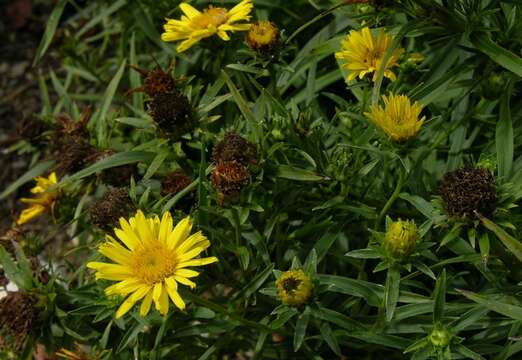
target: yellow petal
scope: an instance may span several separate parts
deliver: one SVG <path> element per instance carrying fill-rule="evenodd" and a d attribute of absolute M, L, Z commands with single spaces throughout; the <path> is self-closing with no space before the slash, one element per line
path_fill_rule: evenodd
<path fill-rule="evenodd" d="M 135 217 L 136 230 L 142 242 L 146 242 L 151 240 L 154 238 L 151 226 L 141 210 L 138 210 Z"/>
<path fill-rule="evenodd" d="M 215 257 L 208 257 L 206 258 L 194 259 L 178 263 L 177 268 L 178 269 L 194 266 L 201 266 L 209 264 L 216 262 L 219 260 Z"/>
<path fill-rule="evenodd" d="M 162 282 L 159 282 L 155 284 L 153 290 L 153 298 L 156 308 L 156 309 L 160 310 L 161 306 L 160 301 L 161 294 L 162 292 L 163 286 Z"/>
<path fill-rule="evenodd" d="M 160 314 L 165 316 L 168 312 L 169 309 L 168 292 L 165 285 L 162 290 L 159 301 L 160 304 L 160 308 L 157 310 L 161 313 Z"/>
<path fill-rule="evenodd" d="M 121 229 L 115 229 L 115 234 L 128 248 L 132 250 L 141 244 L 141 241 L 137 235 L 134 231 L 131 224 L 124 218 L 119 218 Z M 121 237 L 118 235 L 120 233 Z"/>
<path fill-rule="evenodd" d="M 115 316 L 116 318 L 117 319 L 121 317 L 129 311 L 137 301 L 144 297 L 150 290 L 150 286 L 143 286 L 143 287 L 139 289 L 127 298 L 118 309 Z"/>
<path fill-rule="evenodd" d="M 203 234 L 201 231 L 198 232 L 190 236 L 178 246 L 176 250 L 177 250 L 178 253 L 182 254 L 191 249 L 197 244 L 207 241 L 207 239 Z"/>
<path fill-rule="evenodd" d="M 18 218 L 16 223 L 17 225 L 21 225 L 33 219 L 34 218 L 39 216 L 46 211 L 46 207 L 41 205 L 36 204 L 24 210 L 23 210 Z"/>
<path fill-rule="evenodd" d="M 191 19 L 200 15 L 202 13 L 187 3 L 181 3 L 179 6 L 180 8 L 186 16 L 190 19 Z"/>
<path fill-rule="evenodd" d="M 173 231 L 169 234 L 167 242 L 169 249 L 174 249 L 179 244 L 187 238 L 191 231 L 192 227 L 191 219 L 190 217 L 186 217 L 180 221 L 175 227 Z"/>
<path fill-rule="evenodd" d="M 199 274 L 199 272 L 193 270 L 187 269 L 178 269 L 180 270 L 176 270 L 175 275 L 182 276 L 186 278 L 197 277 Z"/>
<path fill-rule="evenodd" d="M 167 243 L 168 237 L 171 232 L 172 232 L 173 220 L 171 215 L 169 211 L 167 211 L 163 214 L 160 226 L 159 235 L 159 240 L 164 243 Z"/>
<path fill-rule="evenodd" d="M 180 255 L 177 259 L 181 262 L 187 261 L 197 256 L 207 248 L 209 246 L 205 247 L 201 246 L 202 247 L 196 247 L 189 251 Z"/>
<path fill-rule="evenodd" d="M 184 285 L 188 286 L 192 289 L 196 287 L 196 284 L 193 282 L 184 277 L 175 275 L 174 278 L 176 281 Z"/>
<path fill-rule="evenodd" d="M 177 290 L 177 285 L 175 279 L 171 277 L 165 280 L 167 291 L 169 296 L 173 302 L 180 310 L 184 310 L 186 306 L 185 303 L 179 294 Z"/>
<path fill-rule="evenodd" d="M 147 315 L 150 310 L 151 304 L 152 304 L 152 300 L 153 292 L 149 290 L 149 291 L 143 300 L 140 307 L 140 315 L 143 317 Z"/>

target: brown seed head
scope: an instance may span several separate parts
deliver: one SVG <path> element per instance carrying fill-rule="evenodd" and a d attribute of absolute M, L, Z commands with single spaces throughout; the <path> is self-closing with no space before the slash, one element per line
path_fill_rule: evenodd
<path fill-rule="evenodd" d="M 450 216 L 465 217 L 473 218 L 475 211 L 485 216 L 492 215 L 495 210 L 497 197 L 496 194 L 495 180 L 491 172 L 482 168 L 465 167 L 445 174 L 440 185 L 439 190 L 443 200 L 445 209 Z"/>
<path fill-rule="evenodd" d="M 104 231 L 109 232 L 117 225 L 120 217 L 128 217 L 135 209 L 129 196 L 126 188 L 113 188 L 106 192 L 103 197 L 92 204 L 89 210 L 89 215 L 92 223 L 94 224 Z"/>
<path fill-rule="evenodd" d="M 244 187 L 248 185 L 249 181 L 249 174 L 246 167 L 239 162 L 235 161 L 220 161 L 215 166 L 211 174 L 211 180 L 219 195 L 222 200 L 231 199 L 237 196 Z"/>
<path fill-rule="evenodd" d="M 157 124 L 161 131 L 174 140 L 178 139 L 179 137 L 188 132 L 193 128 L 193 118 L 192 109 L 190 104 L 188 98 L 179 92 L 175 91 L 172 92 L 156 94 L 150 101 L 148 104 L 148 110 L 153 119 Z"/>
<path fill-rule="evenodd" d="M 123 165 L 106 169 L 96 174 L 100 180 L 106 184 L 117 187 L 126 186 L 129 184 L 131 177 L 137 175 L 137 167 L 133 164 L 129 164 L 127 165 Z M 92 164 L 109 157 L 117 153 L 117 151 L 110 149 L 96 149 L 92 154 L 87 160 L 87 164 Z"/>
<path fill-rule="evenodd" d="M 171 194 L 174 195 L 178 193 L 189 185 L 193 180 L 186 174 L 184 170 L 178 169 L 166 175 L 161 184 L 161 193 L 163 196 Z"/>
<path fill-rule="evenodd" d="M 7 350 L 20 351 L 23 347 L 24 343 L 26 339 L 34 329 L 36 323 L 39 315 L 34 307 L 36 303 L 36 299 L 32 296 L 26 293 L 19 291 L 9 293 L 4 298 L 0 299 L 0 350 Z"/>
<path fill-rule="evenodd" d="M 224 138 L 214 146 L 212 153 L 212 160 L 215 164 L 222 162 L 236 161 L 244 165 L 257 163 L 257 151 L 255 145 L 250 142 L 239 135 L 235 133 L 227 133 Z"/>

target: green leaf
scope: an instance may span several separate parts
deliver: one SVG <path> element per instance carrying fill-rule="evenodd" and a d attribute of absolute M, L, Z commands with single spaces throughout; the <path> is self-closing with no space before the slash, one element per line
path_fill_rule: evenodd
<path fill-rule="evenodd" d="M 444 313 L 446 290 L 446 269 L 444 269 L 436 282 L 434 293 L 433 322 L 436 324 L 442 321 Z"/>
<path fill-rule="evenodd" d="M 255 143 L 259 143 L 263 137 L 262 130 L 261 126 L 256 119 L 254 114 L 248 105 L 246 101 L 230 78 L 226 71 L 222 70 L 221 73 L 240 111 L 247 121 L 251 130 L 254 134 L 256 136 Z"/>
<path fill-rule="evenodd" d="M 522 59 L 516 55 L 500 46 L 490 39 L 486 33 L 474 33 L 470 35 L 470 39 L 474 46 L 488 56 L 494 61 L 506 69 L 511 71 L 521 77 L 522 77 Z"/>
<path fill-rule="evenodd" d="M 477 215 L 480 219 L 483 225 L 488 229 L 494 233 L 497 237 L 504 245 L 509 250 L 516 256 L 519 261 L 522 261 L 522 243 L 517 239 L 511 236 L 504 230 L 496 224 L 482 215 L 477 213 Z"/>
<path fill-rule="evenodd" d="M 53 165 L 55 161 L 44 161 L 38 163 L 35 167 L 29 170 L 21 176 L 15 181 L 5 188 L 0 195 L 0 201 L 15 191 L 21 186 L 28 182 L 32 180 L 36 177 L 41 175 Z"/>
<path fill-rule="evenodd" d="M 277 169 L 277 176 L 281 178 L 298 181 L 321 181 L 328 180 L 328 178 L 317 173 L 313 171 L 300 168 L 294 167 L 290 165 L 279 165 Z"/>
<path fill-rule="evenodd" d="M 38 64 L 43 57 L 48 48 L 51 43 L 57 28 L 57 26 L 62 15 L 64 8 L 68 1 L 69 0 L 60 0 L 51 13 L 47 21 L 47 25 L 42 38 L 38 48 L 32 65 L 34 66 Z"/>
<path fill-rule="evenodd" d="M 385 285 L 385 303 L 386 319 L 388 322 L 392 320 L 397 304 L 399 296 L 400 284 L 401 275 L 400 274 L 400 268 L 397 266 L 391 266 L 388 270 Z"/>
<path fill-rule="evenodd" d="M 77 172 L 69 177 L 64 179 L 63 182 L 71 181 L 80 179 L 109 168 L 130 164 L 138 162 L 148 162 L 153 159 L 154 153 L 150 152 L 136 151 L 131 151 L 127 152 L 121 152 L 105 158 L 86 168 Z"/>
<path fill-rule="evenodd" d="M 328 286 L 327 290 L 329 291 L 338 292 L 349 295 L 365 298 L 368 303 L 373 306 L 379 306 L 380 304 L 381 298 L 377 292 L 382 289 L 382 285 L 377 285 L 361 280 L 353 279 L 345 277 L 333 275 L 318 274 L 317 277 L 321 284 Z"/>
<path fill-rule="evenodd" d="M 100 110 L 96 117 L 91 121 L 94 121 L 96 125 L 98 145 L 101 147 L 105 147 L 107 144 L 107 121 L 106 117 L 115 94 L 124 72 L 126 64 L 126 59 L 124 59 L 113 78 L 110 82 L 103 96 L 103 101 L 101 105 Z"/>
<path fill-rule="evenodd" d="M 517 320 L 522 322 L 522 307 L 508 303 L 500 301 L 497 299 L 493 299 L 467 290 L 457 289 L 457 291 L 467 298 L 483 306 L 484 306 L 490 310 L 506 316 Z"/>
<path fill-rule="evenodd" d="M 376 250 L 372 249 L 360 249 L 358 250 L 354 250 L 349 252 L 345 254 L 345 256 L 362 259 L 376 259 L 381 257 L 380 253 Z"/>
<path fill-rule="evenodd" d="M 309 307 L 306 307 L 305 311 L 298 317 L 295 328 L 293 342 L 293 346 L 294 352 L 297 352 L 300 348 L 304 340 L 305 334 L 306 336 L 306 331 L 310 317 L 310 311 Z"/>
<path fill-rule="evenodd" d="M 280 312 L 277 317 L 270 325 L 271 328 L 275 330 L 280 328 L 293 317 L 297 314 L 298 314 L 298 311 L 294 308 L 290 307 L 286 307 L 284 311 Z"/>
<path fill-rule="evenodd" d="M 148 168 L 143 178 L 144 180 L 148 180 L 149 179 L 156 173 L 163 163 L 169 154 L 169 150 L 163 149 L 165 150 L 160 151 L 154 158 Z"/>
<path fill-rule="evenodd" d="M 320 332 L 322 337 L 336 355 L 340 356 L 341 354 L 340 348 L 336 338 L 328 323 L 323 323 L 320 327 Z"/>
<path fill-rule="evenodd" d="M 511 174 L 513 162 L 514 150 L 514 140 L 513 127 L 510 109 L 510 101 L 513 88 L 513 84 L 510 80 L 505 93 L 500 100 L 500 109 L 499 118 L 496 127 L 496 142 L 495 140 L 497 154 L 498 174 L 499 177 L 504 177 L 508 178 Z"/>
<path fill-rule="evenodd" d="M 27 276 L 17 265 L 10 255 L 5 249 L 4 247 L 0 245 L 0 263 L 8 279 L 14 283 L 20 288 L 26 290 L 31 289 L 32 285 L 32 279 L 30 278 L 31 274 L 29 274 L 29 279 Z"/>

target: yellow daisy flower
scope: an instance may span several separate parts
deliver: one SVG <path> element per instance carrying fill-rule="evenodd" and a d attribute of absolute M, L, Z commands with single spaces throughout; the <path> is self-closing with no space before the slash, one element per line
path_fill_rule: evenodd
<path fill-rule="evenodd" d="M 358 31 L 353 29 L 341 42 L 341 51 L 334 54 L 336 58 L 346 63 L 341 66 L 349 71 L 348 80 L 354 80 L 357 76 L 361 79 L 368 74 L 374 73 L 372 80 L 376 81 L 376 74 L 382 63 L 385 54 L 393 39 L 392 35 L 386 33 L 382 28 L 376 37 L 372 34 L 369 28 L 366 27 Z M 394 50 L 385 66 L 384 76 L 392 80 L 396 79 L 395 75 L 390 69 L 398 65 L 397 61 L 404 51 L 404 49 L 399 47 Z"/>
<path fill-rule="evenodd" d="M 306 303 L 311 295 L 312 285 L 310 278 L 305 273 L 302 269 L 290 270 L 283 273 L 276 281 L 276 286 L 278 291 L 278 295 L 283 304 L 294 306 L 299 306 Z"/>
<path fill-rule="evenodd" d="M 197 285 L 188 278 L 198 277 L 199 273 L 187 268 L 193 266 L 201 266 L 219 261 L 216 257 L 194 258 L 210 246 L 210 241 L 200 232 L 190 235 L 192 225 L 190 217 L 183 218 L 174 228 L 170 212 L 165 212 L 160 220 L 157 215 L 151 218 L 146 218 L 140 209 L 136 214 L 128 220 L 120 218 L 120 228 L 115 228 L 114 232 L 119 241 L 107 234 L 107 241 L 99 246 L 99 252 L 116 263 L 88 262 L 87 267 L 96 270 L 96 279 L 105 279 L 119 282 L 104 289 L 107 295 L 119 295 L 127 297 L 116 312 L 116 318 L 120 318 L 132 308 L 136 302 L 142 299 L 140 310 L 140 316 L 147 316 L 153 300 L 157 309 L 163 316 L 169 312 L 169 297 L 176 306 L 183 311 L 185 304 L 178 292 L 178 283 L 194 288 Z"/>
<path fill-rule="evenodd" d="M 52 189 L 57 183 L 57 176 L 55 172 L 52 172 L 48 178 L 42 177 L 35 177 L 36 186 L 31 189 L 31 193 L 36 194 L 40 194 L 32 198 L 21 198 L 20 201 L 32 205 L 28 208 L 23 210 L 16 222 L 17 225 L 21 225 L 42 214 L 50 208 L 53 209 L 55 203 L 58 195 L 58 189 Z"/>
<path fill-rule="evenodd" d="M 390 97 L 384 96 L 383 97 L 385 107 L 372 105 L 369 112 L 364 113 L 374 124 L 385 132 L 391 140 L 398 142 L 403 142 L 416 136 L 422 125 L 426 117 L 418 118 L 422 110 L 422 106 L 417 102 L 411 103 L 410 99 L 404 95 L 398 95 L 390 94 Z"/>
<path fill-rule="evenodd" d="M 234 24 L 240 21 L 246 21 L 250 20 L 250 13 L 253 7 L 252 0 L 244 0 L 229 10 L 223 8 L 210 6 L 202 12 L 196 9 L 187 3 L 181 3 L 179 6 L 184 14 L 180 20 L 166 19 L 167 23 L 163 26 L 165 31 L 161 36 L 162 40 L 167 42 L 172 41 L 184 40 L 177 48 L 177 52 L 182 52 L 188 49 L 204 38 L 210 37 L 216 34 L 224 41 L 231 40 L 226 31 L 248 31 L 251 25 L 246 23 Z"/>

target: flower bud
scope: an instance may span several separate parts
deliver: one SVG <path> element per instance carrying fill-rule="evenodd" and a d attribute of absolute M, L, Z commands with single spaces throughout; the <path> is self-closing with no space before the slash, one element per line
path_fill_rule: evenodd
<path fill-rule="evenodd" d="M 444 348 L 450 344 L 451 338 L 451 334 L 443 327 L 439 325 L 435 326 L 429 336 L 429 339 L 433 346 L 439 348 Z"/>
<path fill-rule="evenodd" d="M 296 270 L 290 270 L 283 273 L 276 281 L 276 286 L 278 291 L 278 295 L 283 304 L 296 307 L 307 303 L 311 294 L 312 284 L 310 279 L 303 270 L 300 269 Z"/>
<path fill-rule="evenodd" d="M 386 251 L 394 258 L 403 258 L 412 254 L 420 237 L 417 227 L 413 221 L 407 221 L 399 220 L 392 223 L 387 230 L 384 239 L 384 246 Z"/>
<path fill-rule="evenodd" d="M 263 55 L 274 55 L 280 45 L 279 38 L 279 30 L 275 24 L 269 21 L 263 20 L 265 21 L 259 21 L 253 24 L 250 29 L 246 37 L 246 42 L 249 47 L 254 50 Z"/>

